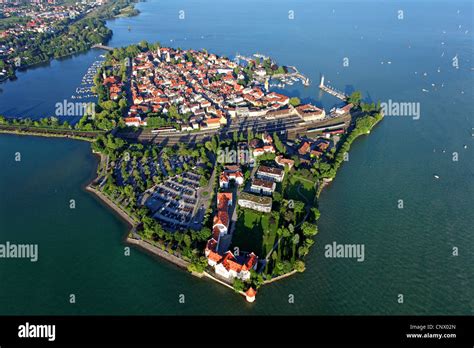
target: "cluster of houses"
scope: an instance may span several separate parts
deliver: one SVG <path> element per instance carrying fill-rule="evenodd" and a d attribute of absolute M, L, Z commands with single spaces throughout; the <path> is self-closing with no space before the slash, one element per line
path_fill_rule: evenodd
<path fill-rule="evenodd" d="M 161 47 L 153 51 L 139 53 L 132 61 L 131 95 L 133 103 L 127 118 L 145 120 L 148 113 L 160 114 L 170 116 L 170 107 L 175 107 L 179 115 L 173 114 L 175 119 L 169 120 L 180 126 L 180 130 L 187 131 L 202 129 L 217 129 L 227 124 L 229 117 L 254 116 L 279 117 L 293 115 L 298 115 L 305 121 L 319 120 L 325 117 L 325 111 L 310 104 L 294 107 L 289 104 L 290 97 L 275 92 L 271 92 L 258 81 L 246 81 L 247 77 L 242 66 L 226 58 L 210 54 L 204 51 L 185 50 Z M 269 145 L 265 147 L 256 149 L 256 155 L 274 151 Z M 266 74 L 264 69 L 256 66 L 253 71 L 255 75 Z M 118 98 L 116 94 L 110 93 L 110 99 Z M 125 122 L 130 125 L 136 125 L 134 121 Z"/>
<path fill-rule="evenodd" d="M 217 206 L 213 220 L 212 237 L 207 243 L 205 253 L 208 263 L 214 270 L 217 275 L 227 280 L 240 279 L 245 281 L 250 279 L 250 270 L 257 268 L 258 258 L 253 252 L 240 255 L 236 255 L 222 246 L 222 241 L 230 236 L 230 226 L 234 203 L 234 192 L 229 190 L 231 182 L 238 187 L 242 187 L 245 182 L 240 165 L 226 165 L 219 177 L 219 186 L 222 191 L 217 193 Z M 245 191 L 237 190 L 238 197 L 237 202 L 239 206 L 267 213 L 271 212 L 272 206 L 272 195 L 276 188 L 277 183 L 282 182 L 285 175 L 285 166 L 294 167 L 294 161 L 280 155 L 275 158 L 275 165 L 259 165 L 250 181 L 246 186 Z M 274 152 L 272 135 L 263 134 L 261 139 L 252 139 L 250 146 L 254 150 L 260 146 L 271 146 Z M 248 301 L 253 302 L 257 291 L 250 287 L 245 294 Z"/>
<path fill-rule="evenodd" d="M 212 237 L 207 243 L 205 250 L 205 255 L 208 261 L 208 265 L 212 267 L 217 275 L 229 281 L 236 279 L 246 281 L 250 279 L 250 270 L 257 268 L 258 258 L 253 252 L 237 255 L 228 250 L 223 249 L 220 245 L 223 239 L 230 237 L 230 228 L 232 208 L 234 201 L 233 192 L 226 191 L 217 193 L 217 205 L 215 214 L 213 220 Z M 221 189 L 228 189 L 231 181 L 238 186 L 244 184 L 244 177 L 239 165 L 227 165 L 219 177 L 219 185 Z M 249 289 L 246 297 L 248 301 L 253 302 L 256 292 Z"/>
<path fill-rule="evenodd" d="M 327 139 L 322 138 L 318 138 L 314 140 L 308 138 L 304 138 L 301 142 L 298 148 L 298 154 L 301 162 L 309 161 L 312 159 L 318 159 L 329 149 L 331 145 L 331 141 Z"/>
<path fill-rule="evenodd" d="M 276 183 L 282 181 L 284 177 L 284 170 L 283 168 L 260 165 L 257 170 L 254 177 L 252 179 L 249 189 L 250 192 L 240 192 L 238 203 L 241 207 L 252 209 L 261 212 L 269 213 L 272 209 L 272 199 L 271 197 L 276 188 Z"/>
<path fill-rule="evenodd" d="M 267 134 L 263 134 L 265 135 L 262 135 L 262 140 L 255 138 L 257 139 L 252 139 L 249 144 L 252 149 L 253 156 L 256 157 L 260 156 L 267 153 L 274 153 L 276 152 L 275 148 L 273 144 L 273 140 L 271 136 Z"/>
<path fill-rule="evenodd" d="M 124 85 L 120 78 L 120 77 L 114 75 L 106 77 L 104 72 L 103 81 L 103 85 L 108 89 L 109 95 L 110 100 L 116 101 L 123 95 L 124 91 Z M 127 126 L 131 126 L 138 127 L 147 125 L 146 120 L 142 119 L 138 114 L 138 111 L 142 111 L 147 112 L 149 109 L 139 105 L 132 105 L 129 112 L 129 117 L 124 118 L 124 121 Z"/>
<path fill-rule="evenodd" d="M 60 21 L 65 20 L 73 19 L 91 11 L 96 7 L 101 5 L 104 1 L 86 1 L 68 4 L 56 5 L 56 0 L 30 0 L 25 3 L 24 1 L 0 0 L 1 8 L 3 17 L 8 18 L 15 17 L 28 19 L 25 24 L 18 23 L 1 32 L 0 33 L 0 38 L 16 37 L 33 32 L 42 33 L 54 32 L 54 25 Z"/>
<path fill-rule="evenodd" d="M 104 74 L 103 79 L 103 85 L 107 87 L 109 92 L 109 95 L 110 99 L 115 101 L 119 98 L 123 88 L 123 83 L 122 83 L 120 78 L 116 76 L 108 76 L 110 77 L 105 76 L 105 72 Z"/>
<path fill-rule="evenodd" d="M 208 261 L 208 265 L 212 267 L 217 275 L 228 280 L 238 279 L 245 280 L 250 279 L 250 269 L 256 269 L 258 262 L 258 257 L 253 253 L 237 255 L 226 249 L 220 248 L 220 243 L 229 233 L 230 216 L 235 199 L 238 206 L 269 214 L 272 210 L 272 196 L 276 189 L 277 185 L 283 181 L 286 173 L 285 168 L 292 169 L 295 164 L 293 159 L 285 158 L 285 154 L 279 154 L 274 159 L 274 163 L 267 161 L 262 163 L 254 170 L 250 180 L 246 182 L 243 174 L 240 165 L 226 165 L 219 177 L 219 188 L 224 189 L 229 189 L 232 182 L 239 187 L 245 186 L 243 190 L 238 190 L 235 198 L 233 192 L 218 192 L 217 197 L 217 207 L 213 222 L 212 237 L 208 242 L 205 250 L 205 254 Z M 323 134 L 315 139 L 305 138 L 296 146 L 287 141 L 288 144 L 302 161 L 306 159 L 310 161 L 318 158 L 325 153 L 333 146 L 331 139 Z M 250 151 L 254 154 L 256 149 L 262 149 L 270 146 L 273 150 L 268 152 L 276 153 L 272 136 L 266 133 L 259 138 L 253 139 L 249 142 Z M 245 294 L 248 301 L 254 302 L 256 293 L 253 288 L 249 288 Z M 327 135 L 334 135 L 330 131 Z"/>
<path fill-rule="evenodd" d="M 230 209 L 233 203 L 233 192 L 219 192 L 217 195 L 217 207 L 213 222 L 212 237 L 207 243 L 205 254 L 208 260 L 208 264 L 213 267 L 216 273 L 227 280 L 231 280 L 237 278 L 245 281 L 250 279 L 250 269 L 256 269 L 258 258 L 253 252 L 242 256 L 235 255 L 229 250 L 223 253 L 219 253 L 218 247 L 222 237 L 229 234 L 230 216 Z"/>
<path fill-rule="evenodd" d="M 241 192 L 239 196 L 238 204 L 243 207 L 266 213 L 271 212 L 272 206 L 272 199 L 271 197 L 276 188 L 276 184 L 283 181 L 285 173 L 284 167 L 288 165 L 290 169 L 294 166 L 294 161 L 290 159 L 285 159 L 281 154 L 275 158 L 275 166 L 259 165 L 255 173 L 254 177 L 251 178 L 251 182 L 247 192 Z M 257 138 L 250 141 L 250 146 L 253 150 L 254 156 L 258 156 L 264 153 L 276 153 L 273 143 L 273 139 L 271 135 L 264 133 L 261 140 Z"/>

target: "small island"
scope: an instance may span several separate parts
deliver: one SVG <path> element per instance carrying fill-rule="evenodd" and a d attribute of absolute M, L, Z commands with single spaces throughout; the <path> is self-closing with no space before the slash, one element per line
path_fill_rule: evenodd
<path fill-rule="evenodd" d="M 341 105 L 327 112 L 313 104 L 302 104 L 300 99 L 271 91 L 271 86 L 287 82 L 309 84 L 309 80 L 292 67 L 280 66 L 270 58 L 262 55 L 231 60 L 202 50 L 186 50 L 142 42 L 123 48 L 110 49 L 94 80 L 98 101 L 93 115 L 86 114 L 73 126 L 53 118 L 34 121 L 28 119 L 12 120 L 0 117 L 0 131 L 76 137 L 92 141 L 92 151 L 100 156 L 97 178 L 87 187 L 131 225 L 131 230 L 126 237 L 127 242 L 174 263 L 199 277 L 206 277 L 235 290 L 252 303 L 261 286 L 305 270 L 305 259 L 314 243 L 314 237 L 318 232 L 318 198 L 324 186 L 334 179 L 354 140 L 370 131 L 384 117 L 379 105 L 364 103 L 359 91 L 346 96 L 329 88 L 321 81 L 320 88 L 341 99 Z"/>

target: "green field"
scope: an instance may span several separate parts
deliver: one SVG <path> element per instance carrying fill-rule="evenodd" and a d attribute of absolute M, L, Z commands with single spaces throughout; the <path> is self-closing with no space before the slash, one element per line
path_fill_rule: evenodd
<path fill-rule="evenodd" d="M 238 217 L 236 228 L 234 232 L 232 243 L 232 247 L 237 247 L 243 251 L 252 251 L 257 254 L 260 258 L 263 258 L 273 245 L 275 241 L 276 232 L 278 225 L 278 218 L 274 221 L 270 221 L 274 219 L 271 214 L 262 213 L 248 209 L 244 209 L 240 208 L 239 219 Z"/>
<path fill-rule="evenodd" d="M 286 193 L 285 198 L 287 199 L 291 199 L 300 201 L 304 201 L 302 197 L 306 197 L 306 202 L 313 203 L 316 197 L 315 182 L 302 177 L 296 175 L 292 175 L 289 179 L 288 185 L 286 189 Z"/>

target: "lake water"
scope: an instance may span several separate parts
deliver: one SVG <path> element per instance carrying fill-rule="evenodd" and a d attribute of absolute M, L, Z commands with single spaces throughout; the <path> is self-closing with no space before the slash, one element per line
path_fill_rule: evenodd
<path fill-rule="evenodd" d="M 115 33 L 109 45 L 116 47 L 145 40 L 175 47 L 200 48 L 231 57 L 237 53 L 248 55 L 257 52 L 272 56 L 279 64 L 294 65 L 312 80 L 311 87 L 289 86 L 285 92 L 329 109 L 338 103 L 337 99 L 321 94 L 317 88 L 321 73 L 335 87 L 346 91 L 361 90 L 368 100 L 420 103 L 420 118 L 387 116 L 369 136 L 357 140 L 351 148 L 349 162 L 343 165 L 334 181 L 320 196 L 321 220 L 315 246 L 306 260 L 307 270 L 291 278 L 262 288 L 254 304 L 245 303 L 241 297 L 210 281 L 197 279 L 169 264 L 133 249 L 131 256 L 124 256 L 123 236 L 127 230 L 126 225 L 81 187 L 94 176 L 96 161 L 87 143 L 69 140 L 0 135 L 0 157 L 3 168 L 0 183 L 0 242 L 39 243 L 39 260 L 35 264 L 26 260 L 0 259 L 0 314 L 383 314 L 474 314 L 474 224 L 473 88 L 473 4 L 467 1 L 362 1 L 356 4 L 346 1 L 243 1 L 233 5 L 220 1 L 150 1 L 137 4 L 140 16 L 109 21 L 108 25 Z M 87 69 L 104 52 L 92 51 L 20 73 L 17 80 L 0 85 L 0 115 L 38 117 L 54 114 L 55 104 L 71 97 Z M 325 258 L 324 246 L 333 242 L 364 244 L 365 260 Z M 76 199 L 76 210 L 69 209 L 69 199 Z M 76 304 L 69 304 L 69 294 L 76 294 Z M 185 305 L 178 302 L 179 294 L 185 294 Z M 288 304 L 289 294 L 294 294 L 295 304 Z M 21 153 L 21 162 L 14 162 L 16 152 Z M 404 299 L 403 305 L 397 302 L 400 293 Z M 403 200 L 403 209 L 398 208 L 399 200 Z M 459 256 L 452 256 L 456 246 Z"/>

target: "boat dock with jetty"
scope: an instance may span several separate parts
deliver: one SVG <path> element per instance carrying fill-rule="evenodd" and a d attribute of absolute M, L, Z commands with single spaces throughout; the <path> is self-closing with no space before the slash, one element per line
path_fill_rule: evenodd
<path fill-rule="evenodd" d="M 321 90 L 343 101 L 345 101 L 346 100 L 348 96 L 344 93 L 340 91 L 339 91 L 334 88 L 330 86 L 325 85 L 324 80 L 324 75 L 322 75 L 319 87 Z"/>

